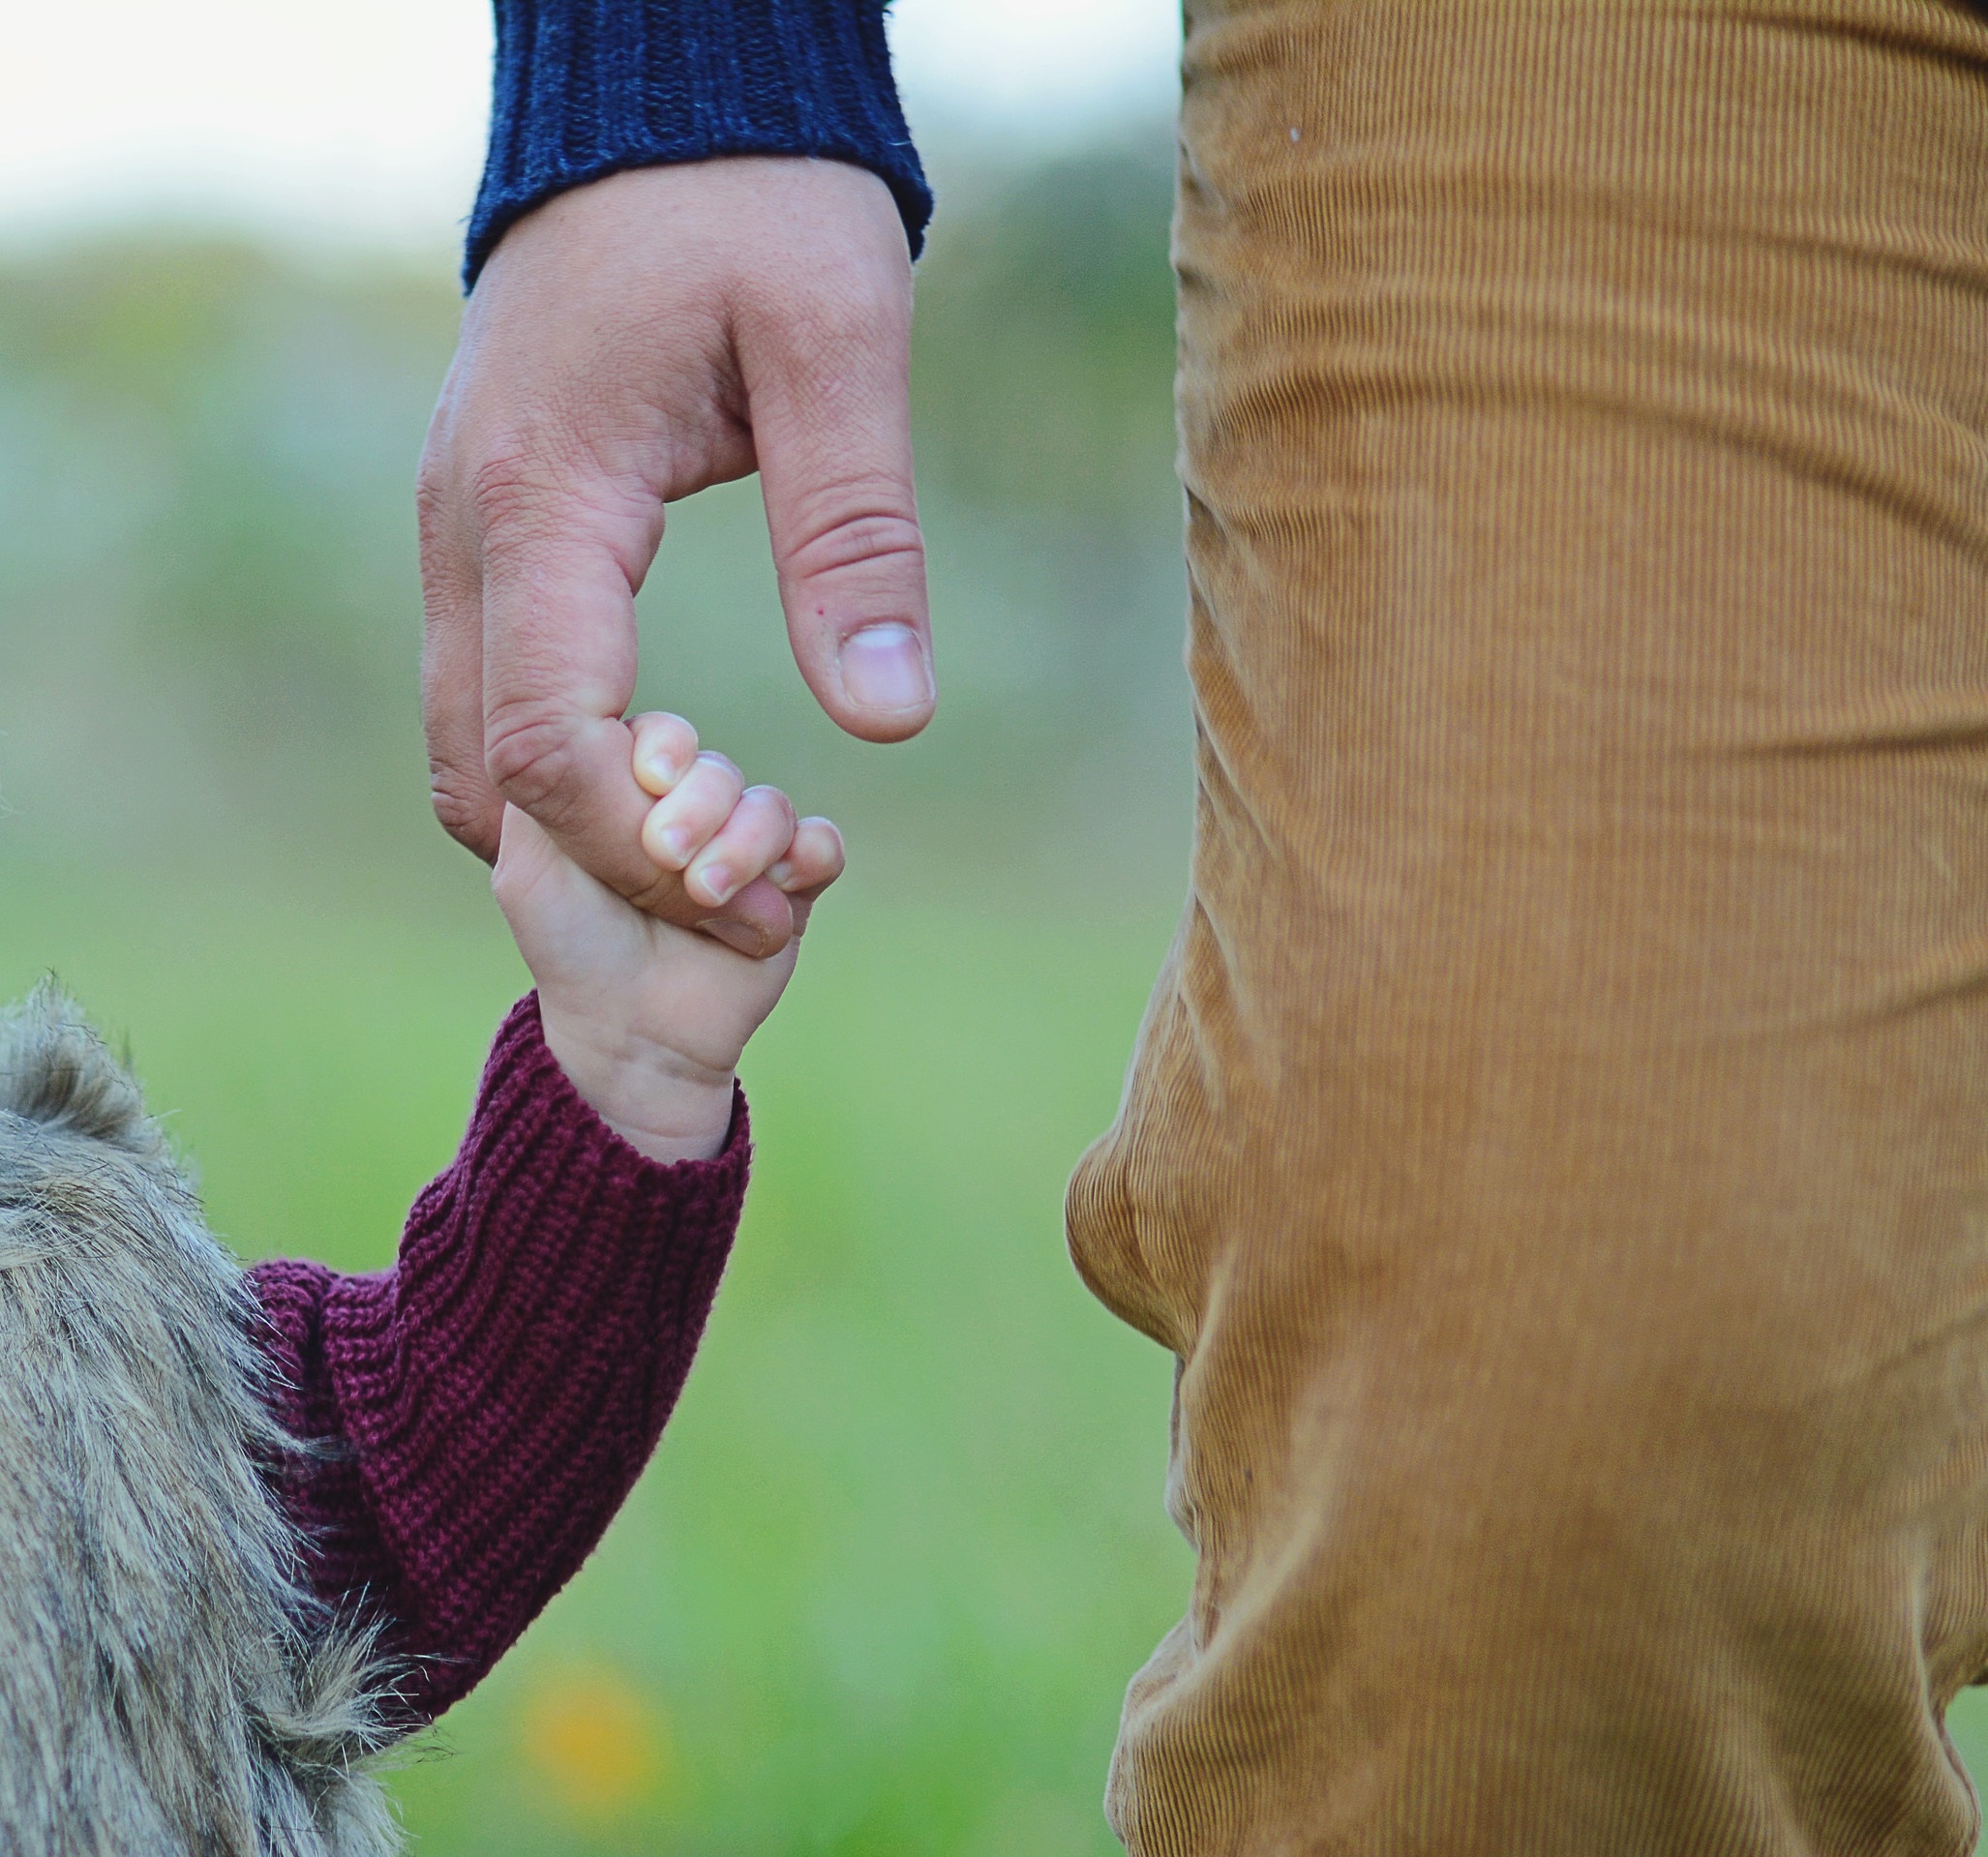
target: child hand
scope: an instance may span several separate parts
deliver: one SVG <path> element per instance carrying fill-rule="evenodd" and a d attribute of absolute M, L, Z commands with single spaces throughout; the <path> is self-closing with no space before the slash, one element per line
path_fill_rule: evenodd
<path fill-rule="evenodd" d="M 827 819 L 798 820 L 785 794 L 770 787 L 744 788 L 738 770 L 721 756 L 699 753 L 694 730 L 679 717 L 650 713 L 633 721 L 635 779 L 656 798 L 641 830 L 644 847 L 661 867 L 684 872 L 688 893 L 715 907 L 762 876 L 785 892 L 794 905 L 797 939 L 768 960 L 751 959 L 708 937 L 648 915 L 574 864 L 529 818 L 513 806 L 505 814 L 493 888 L 536 984 L 547 1045 L 584 1098 L 631 1145 L 659 1161 L 710 1157 L 722 1151 L 731 1122 L 733 1074 L 745 1042 L 772 1009 L 794 970 L 799 939 L 811 904 L 844 869 L 841 836 Z"/>

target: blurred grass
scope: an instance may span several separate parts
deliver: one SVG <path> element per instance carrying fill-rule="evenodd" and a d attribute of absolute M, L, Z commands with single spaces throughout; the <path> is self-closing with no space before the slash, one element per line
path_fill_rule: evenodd
<path fill-rule="evenodd" d="M 699 1363 L 654 1464 L 590 1565 L 395 1782 L 418 1849 L 436 1857 L 667 1852 L 682 1857 L 1104 1857 L 1115 1848 L 1097 1808 L 1122 1685 L 1183 1604 L 1190 1562 L 1160 1513 L 1169 1363 L 1088 1302 L 1059 1243 L 1059 1187 L 1072 1156 L 1111 1114 L 1120 1067 L 1170 924 L 1162 914 L 1065 919 L 971 898 L 940 902 L 858 869 L 818 917 L 795 989 L 747 1058 L 760 1158 L 742 1235 Z M 453 1149 L 488 1033 L 524 979 L 472 865 L 445 857 L 393 908 L 208 870 L 134 889 L 114 876 L 0 857 L 0 997 L 55 969 L 131 1050 L 176 1139 L 199 1158 L 214 1224 L 249 1256 L 295 1250 L 357 1270 L 386 1263 L 407 1200 Z M 1949 1724 L 1973 1771 L 1988 1771 L 1988 1692 L 1966 1693 Z"/>
<path fill-rule="evenodd" d="M 1189 1557 L 1160 1512 L 1171 1363 L 1090 1303 L 1063 1255 L 1060 1191 L 1081 1147 L 1105 1124 L 1184 869 L 1189 790 L 1165 225 L 1170 141 L 1164 128 L 1039 170 L 940 174 L 948 207 L 920 271 L 915 407 L 944 700 L 925 737 L 888 751 L 847 741 L 819 717 L 789 665 L 751 483 L 679 505 L 643 603 L 643 703 L 680 707 L 750 769 L 844 823 L 853 873 L 818 919 L 795 991 L 746 1059 L 761 1154 L 739 1246 L 699 1363 L 652 1470 L 588 1568 L 396 1785 L 430 1857 L 666 1851 L 680 1857 L 1100 1857 L 1114 1848 L 1098 1808 L 1123 1684 L 1186 1604 Z M 247 1253 L 306 1252 L 349 1270 L 384 1264 L 410 1196 L 452 1152 L 492 1026 L 524 981 L 477 870 L 430 823 L 414 697 L 418 620 L 410 494 L 413 462 L 456 326 L 446 255 L 423 272 L 355 256 L 309 266 L 247 246 L 156 228 L 0 257 L 0 997 L 53 967 L 133 1049 L 157 1103 L 201 1166 L 215 1225 Z M 1988 1694 L 1970 1692 L 1950 1724 L 1966 1757 L 1988 1773 Z"/>
<path fill-rule="evenodd" d="M 419 1758 L 397 1782 L 420 1849 L 438 1852 L 1020 1853 L 1056 1857 L 1114 1849 L 1097 1807 L 1122 1686 L 1184 1602 L 1188 1557 L 1160 1513 L 1169 1363 L 1090 1303 L 1062 1253 L 1059 1187 L 1074 1153 L 1110 1117 L 1126 1050 L 1169 926 L 1163 917 L 1069 921 L 886 893 L 861 879 L 819 915 L 795 990 L 748 1059 L 760 1160 L 744 1229 L 704 1352 L 657 1460 L 599 1554 L 497 1675 L 444 1724 L 449 1756 Z M 0 991 L 15 993 L 52 966 L 131 1046 L 154 1100 L 201 1165 L 213 1222 L 246 1254 L 299 1251 L 355 1270 L 388 1262 L 407 1200 L 453 1150 L 485 1037 L 523 978 L 473 871 L 388 915 L 236 881 L 156 885 L 139 901 L 99 877 L 7 866 Z"/>
<path fill-rule="evenodd" d="M 355 259 L 311 268 L 253 247 L 153 229 L 0 260 L 0 793 L 11 841 L 35 855 L 278 857 L 304 841 L 316 860 L 414 872 L 435 854 L 415 709 L 419 614 L 410 479 L 458 317 L 448 273 Z M 1178 882 L 1188 791 L 1178 489 L 1173 479 L 1165 132 L 1055 169 L 988 183 L 950 212 L 920 270 L 915 408 L 944 708 L 919 741 L 884 753 L 838 735 L 802 691 L 788 656 L 755 483 L 729 485 L 678 506 L 644 597 L 640 703 L 680 708 L 739 762 L 838 820 L 882 857 L 941 860 L 971 830 L 976 867 L 995 859 L 1037 878 L 1083 865 L 1101 888 L 1166 889 Z"/>
<path fill-rule="evenodd" d="M 680 707 L 750 770 L 844 824 L 853 872 L 818 919 L 796 989 L 746 1060 L 761 1154 L 735 1266 L 660 1458 L 588 1568 L 398 1786 L 424 1852 L 1062 1857 L 1114 1849 L 1099 1807 L 1123 1685 L 1186 1602 L 1187 1556 L 1160 1510 L 1171 1363 L 1090 1303 L 1063 1253 L 1060 1193 L 1074 1157 L 1110 1118 L 1132 1032 L 1170 926 L 1189 817 L 1163 130 L 1049 174 L 982 174 L 962 188 L 921 274 L 917 416 L 944 702 L 924 738 L 889 751 L 848 741 L 821 718 L 791 669 L 752 483 L 678 505 L 643 603 L 643 703 Z M 426 273 L 356 255 L 308 264 L 242 244 L 155 227 L 0 257 L 0 994 L 52 967 L 132 1049 L 156 1102 L 200 1167 L 215 1226 L 247 1253 L 309 1253 L 349 1270 L 386 1263 L 409 1198 L 453 1151 L 492 1026 L 525 981 L 476 869 L 431 824 L 415 703 L 418 619 L 410 477 L 458 315 L 445 255 Z"/>

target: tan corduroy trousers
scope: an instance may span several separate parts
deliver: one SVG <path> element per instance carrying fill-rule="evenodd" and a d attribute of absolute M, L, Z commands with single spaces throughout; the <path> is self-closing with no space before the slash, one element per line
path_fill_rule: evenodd
<path fill-rule="evenodd" d="M 1190 1611 L 1130 1686 L 1107 1803 L 1137 1857 L 1958 1857 L 1975 1839 L 1975 1800 L 1942 1728 L 1945 1704 L 1988 1665 L 1988 18 L 1954 0 L 1194 0 L 1190 10 L 1177 248 L 1199 794 L 1191 898 L 1144 1030 L 1121 1117 L 1071 1184 L 1072 1252 L 1101 1299 L 1180 1358 L 1169 1505 L 1199 1554 Z"/>

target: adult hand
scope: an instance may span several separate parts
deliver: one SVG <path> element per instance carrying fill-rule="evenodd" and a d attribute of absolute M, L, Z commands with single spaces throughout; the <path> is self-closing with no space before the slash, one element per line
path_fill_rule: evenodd
<path fill-rule="evenodd" d="M 580 865 L 649 912 L 766 956 L 784 946 L 794 930 L 789 899 L 763 878 L 720 907 L 701 901 L 638 849 L 648 797 L 629 777 L 637 649 L 633 600 L 663 538 L 665 503 L 759 469 L 789 639 L 802 677 L 837 725 L 869 741 L 900 740 L 922 729 L 934 706 L 923 556 L 913 488 L 908 407 L 910 269 L 902 224 L 887 187 L 868 171 L 837 162 L 756 156 L 633 170 L 559 195 L 510 227 L 479 276 L 423 457 L 419 494 L 427 631 L 422 690 L 436 813 L 451 834 L 487 860 L 496 858 L 505 800 L 532 816 Z"/>

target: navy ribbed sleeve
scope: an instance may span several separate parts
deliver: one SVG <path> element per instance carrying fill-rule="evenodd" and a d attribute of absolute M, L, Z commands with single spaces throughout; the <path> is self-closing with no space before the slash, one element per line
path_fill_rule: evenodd
<path fill-rule="evenodd" d="M 841 159 L 871 169 L 889 184 L 916 256 L 932 203 L 896 95 L 884 28 L 885 0 L 495 0 L 497 35 L 489 156 L 467 237 L 464 278 L 468 285 L 513 220 L 560 191 L 624 168 L 733 154 L 778 153 Z"/>

